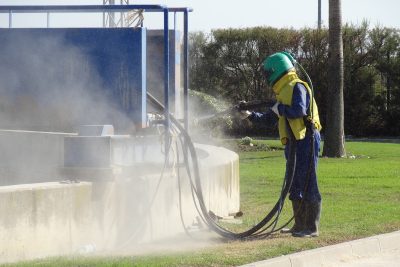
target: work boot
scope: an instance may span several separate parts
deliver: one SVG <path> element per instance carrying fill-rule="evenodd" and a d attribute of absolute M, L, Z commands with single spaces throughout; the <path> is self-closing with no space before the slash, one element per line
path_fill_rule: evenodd
<path fill-rule="evenodd" d="M 305 226 L 303 230 L 299 232 L 294 232 L 292 235 L 296 237 L 315 237 L 319 236 L 319 225 L 321 210 L 321 201 L 316 201 L 312 202 L 306 201 L 302 204 L 305 204 L 305 209 L 306 213 L 305 220 Z"/>
<path fill-rule="evenodd" d="M 304 230 L 305 218 L 305 212 L 304 203 L 301 203 L 301 200 L 291 200 L 292 204 L 294 220 L 295 223 L 294 224 L 291 228 L 285 228 L 281 229 L 281 233 L 290 233 L 299 232 Z"/>

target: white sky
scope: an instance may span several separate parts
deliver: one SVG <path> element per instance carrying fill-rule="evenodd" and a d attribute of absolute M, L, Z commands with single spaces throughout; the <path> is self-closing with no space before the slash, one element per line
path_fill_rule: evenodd
<path fill-rule="evenodd" d="M 251 0 L 245 1 L 223 0 L 146 0 L 130 0 L 130 4 L 160 4 L 172 7 L 191 7 L 195 10 L 189 15 L 189 31 L 207 31 L 218 28 L 234 28 L 260 26 L 285 27 L 301 28 L 306 27 L 317 27 L 317 8 L 318 0 Z M 398 13 L 400 9 L 400 0 L 342 0 L 343 22 L 359 24 L 366 19 L 373 26 L 377 25 L 400 28 L 400 21 Z M 51 26 L 83 26 L 82 23 L 89 26 L 101 26 L 101 15 L 92 14 L 79 17 L 74 15 L 55 14 L 51 16 Z M 70 4 L 102 4 L 102 0 L 4 0 L 0 0 L 0 5 L 19 5 Z M 45 26 L 46 16 L 42 14 L 28 15 L 14 14 L 13 19 L 13 27 L 34 26 L 41 27 Z M 145 26 L 162 28 L 162 13 L 154 15 L 155 14 L 145 14 Z M 328 25 L 328 0 L 322 0 L 322 19 L 324 27 Z M 3 14 L 0 17 L 0 27 L 8 27 L 8 16 Z M 180 16 L 177 23 L 181 21 Z"/>

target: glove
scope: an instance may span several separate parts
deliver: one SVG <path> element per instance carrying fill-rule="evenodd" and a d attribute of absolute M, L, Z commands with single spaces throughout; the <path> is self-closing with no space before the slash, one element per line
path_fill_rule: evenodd
<path fill-rule="evenodd" d="M 279 112 L 278 108 L 279 104 L 277 101 L 270 109 L 277 115 L 279 116 L 280 115 Z"/>
<path fill-rule="evenodd" d="M 244 100 L 243 100 L 239 101 L 239 102 L 236 106 L 239 111 L 243 111 L 244 110 L 243 106 L 244 106 L 248 103 Z"/>
<path fill-rule="evenodd" d="M 251 114 L 252 113 L 248 110 L 243 110 L 239 112 L 239 118 L 242 120 L 244 120 L 248 118 Z"/>

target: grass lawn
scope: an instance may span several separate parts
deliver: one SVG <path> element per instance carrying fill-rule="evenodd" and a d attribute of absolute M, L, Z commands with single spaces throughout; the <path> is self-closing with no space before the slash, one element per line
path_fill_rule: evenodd
<path fill-rule="evenodd" d="M 194 251 L 153 256 L 103 257 L 52 258 L 7 266 L 234 266 L 308 249 L 393 231 L 400 229 L 400 144 L 392 143 L 364 142 L 346 142 L 346 151 L 350 157 L 338 159 L 320 158 L 318 171 L 320 188 L 323 199 L 323 204 L 319 238 L 301 239 L 279 234 L 267 239 L 243 242 L 235 241 L 226 242 L 207 248 L 198 249 Z M 277 149 L 273 151 L 240 152 L 241 198 L 241 209 L 244 213 L 242 225 L 234 227 L 238 230 L 243 230 L 250 227 L 265 215 L 276 201 L 283 177 L 285 164 L 282 150 Z M 263 143 L 274 146 L 281 147 L 276 140 L 254 141 L 258 146 Z M 290 203 L 287 203 L 281 221 L 285 221 L 291 215 Z"/>

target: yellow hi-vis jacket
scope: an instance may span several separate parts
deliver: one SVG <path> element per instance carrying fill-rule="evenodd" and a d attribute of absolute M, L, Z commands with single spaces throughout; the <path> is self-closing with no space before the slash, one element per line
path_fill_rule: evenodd
<path fill-rule="evenodd" d="M 311 100 L 311 90 L 306 82 L 300 80 L 295 72 L 291 71 L 278 80 L 273 87 L 278 102 L 285 105 L 290 106 L 292 105 L 293 87 L 298 83 L 302 83 L 305 87 L 310 96 L 310 103 L 312 103 L 312 111 L 311 118 L 306 118 L 313 123 L 316 129 L 320 131 L 322 128 L 319 118 L 318 109 L 314 98 Z M 305 118 L 301 117 L 301 118 L 288 119 L 289 124 L 296 140 L 301 140 L 305 138 L 306 132 L 306 127 L 304 121 Z M 286 124 L 284 116 L 279 116 L 279 133 L 282 144 L 286 144 L 288 139 L 288 134 L 286 130 Z"/>

